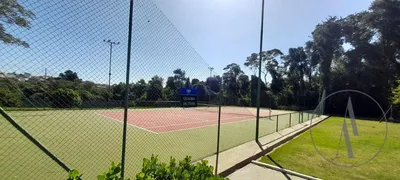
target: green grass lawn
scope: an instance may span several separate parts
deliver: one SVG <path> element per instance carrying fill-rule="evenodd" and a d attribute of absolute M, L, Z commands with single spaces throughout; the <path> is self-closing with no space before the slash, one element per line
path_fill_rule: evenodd
<path fill-rule="evenodd" d="M 274 151 L 267 156 L 262 157 L 260 161 L 269 164 L 282 166 L 284 168 L 320 178 L 325 179 L 335 179 L 339 180 L 344 179 L 399 179 L 400 169 L 400 124 L 388 123 L 388 134 L 386 143 L 379 155 L 368 163 L 360 166 L 351 168 L 333 165 L 328 160 L 342 165 L 355 166 L 368 160 L 374 156 L 379 150 L 384 140 L 386 127 L 386 123 L 379 123 L 376 121 L 360 120 L 356 121 L 358 129 L 359 136 L 353 136 L 350 120 L 346 120 L 349 131 L 351 144 L 353 150 L 354 158 L 349 159 L 347 153 L 346 145 L 344 139 L 340 140 L 340 134 L 343 122 L 343 117 L 331 117 L 312 129 L 312 136 L 316 147 L 326 159 L 322 158 L 313 145 L 309 131 L 308 131 Z"/>
<path fill-rule="evenodd" d="M 106 171 L 112 161 L 120 162 L 121 156 L 122 132 L 122 122 L 111 120 L 100 115 L 102 112 L 111 111 L 123 112 L 117 109 L 110 110 L 59 110 L 37 111 L 12 111 L 8 112 L 18 123 L 71 168 L 75 168 L 81 171 L 86 179 L 93 179 L 100 173 Z M 143 157 L 150 157 L 152 153 L 160 155 L 161 159 L 167 161 L 171 155 L 179 159 L 189 154 L 196 160 L 212 155 L 216 152 L 217 126 L 213 126 L 167 133 L 156 134 L 128 125 L 127 133 L 126 176 L 133 177 L 141 168 Z M 0 116 L 0 166 L 2 179 L 64 179 L 68 176 L 66 172 L 42 152 L 20 133 L 7 121 Z M 255 128 L 255 120 L 225 124 L 221 126 L 221 150 L 225 150 L 249 141 L 254 140 Z M 275 131 L 275 122 L 270 120 L 261 120 L 260 125 L 260 134 L 265 135 Z M 146 110 L 150 113 L 154 110 Z"/>

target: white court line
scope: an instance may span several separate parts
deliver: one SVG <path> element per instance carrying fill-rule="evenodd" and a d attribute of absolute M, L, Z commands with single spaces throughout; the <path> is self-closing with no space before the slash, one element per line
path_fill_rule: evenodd
<path fill-rule="evenodd" d="M 206 122 L 210 120 L 208 120 L 199 118 L 190 117 L 191 116 L 185 116 L 176 114 L 166 113 L 162 113 L 165 114 L 175 116 L 188 118 L 188 117 L 192 119 L 194 119 L 204 121 Z"/>
<path fill-rule="evenodd" d="M 134 124 L 126 123 L 129 125 L 140 129 L 151 133 L 158 134 L 160 133 L 155 132 L 145 128 L 143 128 Z M 124 122 L 118 119 L 115 119 L 104 115 L 99 113 L 94 113 L 97 114 L 107 119 L 108 119 L 112 120 L 117 121 L 123 124 Z"/>
<path fill-rule="evenodd" d="M 180 125 L 195 124 L 207 122 L 213 122 L 216 120 L 204 120 L 202 121 L 193 122 L 179 123 L 166 125 L 162 126 L 158 126 L 148 127 L 149 128 L 160 128 L 165 127 L 178 126 Z M 229 118 L 221 119 L 221 121 L 228 120 L 230 120 L 240 118 L 244 118 L 242 117 L 237 117 L 235 118 Z M 172 115 L 181 117 L 183 115 L 179 115 L 169 114 Z M 200 120 L 202 119 L 196 118 Z M 236 121 L 234 122 L 238 122 L 240 121 Z M 253 116 L 248 116 L 251 117 Z M 183 117 L 185 117 L 184 115 Z"/>
<path fill-rule="evenodd" d="M 157 134 L 163 134 L 175 132 L 183 131 L 187 130 L 198 129 L 207 127 L 216 126 L 219 124 L 217 123 L 218 124 L 213 124 L 209 125 L 196 127 L 190 128 L 181 129 L 175 130 L 165 132 L 161 132 Z M 221 122 L 221 125 L 229 124 L 234 123 L 249 121 L 253 121 L 249 119 L 246 120 L 244 120 L 229 122 Z"/>
<path fill-rule="evenodd" d="M 205 127 L 209 127 L 218 125 L 218 123 L 216 124 L 214 124 L 202 126 L 197 127 L 180 129 L 176 130 L 168 131 L 164 132 L 160 132 L 158 133 L 145 128 L 139 126 L 134 124 L 129 124 L 128 122 L 128 125 L 138 128 L 151 133 L 158 134 L 163 134 L 173 132 L 183 131 L 186 130 L 197 129 Z M 149 127 L 147 128 L 156 128 L 169 127 L 181 125 L 192 124 L 196 124 L 205 122 L 209 122 L 211 120 L 207 120 L 198 118 L 193 118 L 195 119 L 202 120 L 202 122 L 198 121 L 199 122 L 182 123 L 172 124 L 163 126 L 159 126 Z M 251 117 L 257 118 L 253 116 L 244 116 L 242 117 L 238 117 L 226 118 L 222 119 L 221 117 L 221 125 L 224 124 L 229 124 L 238 122 L 251 121 L 251 119 L 246 119 L 237 121 L 229 122 L 222 122 L 225 120 L 229 120 L 241 118 L 253 118 Z M 123 121 L 109 117 L 99 113 L 95 113 L 106 118 L 123 123 Z M 163 113 L 168 115 L 177 116 L 179 117 L 183 115 L 180 115 L 172 114 L 168 113 Z M 201 115 L 201 114 L 202 113 L 198 114 Z"/>

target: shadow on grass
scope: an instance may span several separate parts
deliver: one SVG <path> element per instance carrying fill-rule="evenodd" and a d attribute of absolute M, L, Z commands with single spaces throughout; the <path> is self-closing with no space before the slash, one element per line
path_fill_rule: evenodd
<path fill-rule="evenodd" d="M 280 165 L 280 164 L 275 161 L 274 161 L 272 157 L 269 156 L 271 155 L 266 155 L 266 157 L 269 157 L 267 158 L 277 166 L 283 169 L 284 169 L 284 167 Z M 287 174 L 288 173 L 281 172 L 288 180 L 292 180 L 291 179 Z"/>

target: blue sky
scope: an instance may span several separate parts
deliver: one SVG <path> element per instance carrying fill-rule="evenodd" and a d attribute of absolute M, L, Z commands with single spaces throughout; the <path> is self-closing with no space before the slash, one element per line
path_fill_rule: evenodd
<path fill-rule="evenodd" d="M 134 23 L 133 30 L 131 80 L 135 81 L 141 78 L 147 79 L 153 75 L 157 74 L 165 78 L 172 73 L 172 69 L 181 68 L 187 71 L 187 75 L 191 77 L 198 77 L 202 79 L 209 75 L 208 66 L 215 67 L 215 74 L 223 74 L 222 68 L 228 64 L 234 62 L 242 66 L 246 73 L 250 75 L 251 71 L 243 66 L 245 60 L 251 53 L 259 51 L 260 16 L 260 0 L 135 0 Z M 95 82 L 106 83 L 108 78 L 108 64 L 109 46 L 101 41 L 106 38 L 121 42 L 113 50 L 112 77 L 112 83 L 124 81 L 127 45 L 128 15 L 128 0 L 99 1 L 79 0 L 64 1 L 60 0 L 43 0 L 39 1 L 19 0 L 22 4 L 36 13 L 36 17 L 32 22 L 32 29 L 24 30 L 14 27 L 6 27 L 9 31 L 29 42 L 32 47 L 28 49 L 0 44 L 0 59 L 2 63 L 0 71 L 30 72 L 34 74 L 44 74 L 44 69 L 48 68 L 48 74 L 55 76 L 68 69 L 78 72 L 81 78 Z M 300 1 L 288 0 L 265 0 L 264 49 L 279 48 L 286 54 L 290 47 L 304 46 L 316 24 L 326 19 L 329 15 L 344 16 L 367 9 L 371 2 L 370 0 L 304 0 Z"/>

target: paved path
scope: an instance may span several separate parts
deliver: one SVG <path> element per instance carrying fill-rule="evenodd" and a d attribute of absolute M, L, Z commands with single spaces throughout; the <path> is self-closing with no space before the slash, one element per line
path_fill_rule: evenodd
<path fill-rule="evenodd" d="M 260 144 L 258 144 L 254 141 L 251 141 L 230 149 L 220 153 L 219 158 L 218 169 L 218 173 L 223 176 L 229 175 L 233 180 L 238 179 L 276 179 L 281 178 L 288 179 L 282 173 L 269 169 L 262 167 L 254 167 L 258 165 L 250 164 L 252 160 L 256 160 L 265 154 L 269 152 L 295 137 L 304 132 L 310 128 L 310 121 L 308 121 L 282 130 L 265 136 L 259 139 Z M 312 120 L 312 125 L 316 125 L 326 119 L 329 116 L 320 116 Z M 208 157 L 204 160 L 208 160 L 211 165 L 215 166 L 216 159 L 216 155 Z M 265 170 L 262 172 L 260 171 Z"/>
<path fill-rule="evenodd" d="M 304 179 L 296 176 L 288 175 L 288 174 L 277 171 L 263 167 L 253 164 L 249 164 L 244 167 L 236 171 L 227 177 L 233 180 L 261 180 L 265 179 L 276 180 L 286 180 L 290 179 L 295 180 L 302 180 Z"/>

